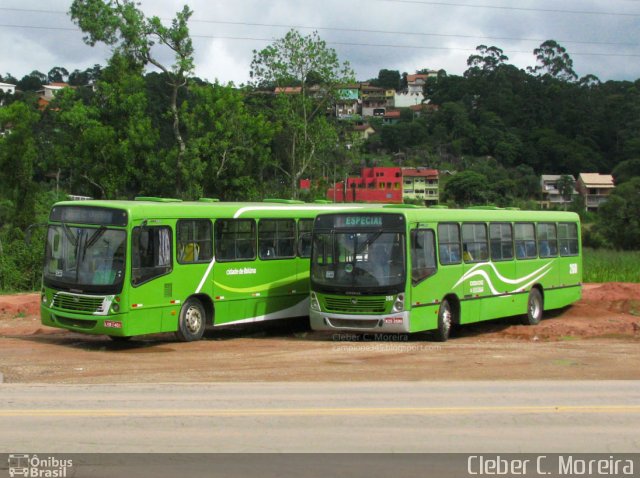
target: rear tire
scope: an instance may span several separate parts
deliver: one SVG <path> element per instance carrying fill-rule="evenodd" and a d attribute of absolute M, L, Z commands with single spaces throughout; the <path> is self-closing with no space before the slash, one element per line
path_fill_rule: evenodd
<path fill-rule="evenodd" d="M 184 304 L 181 309 L 178 324 L 178 330 L 176 331 L 176 335 L 179 340 L 185 342 L 200 340 L 204 333 L 206 325 L 206 312 L 204 307 L 198 298 L 189 298 Z"/>
<path fill-rule="evenodd" d="M 535 288 L 532 288 L 529 294 L 527 305 L 527 312 L 523 319 L 523 325 L 537 325 L 541 321 L 543 314 L 544 308 L 542 295 L 539 289 Z"/>
<path fill-rule="evenodd" d="M 453 311 L 449 302 L 447 299 L 444 299 L 440 305 L 438 313 L 438 327 L 435 334 L 436 340 L 440 342 L 445 342 L 449 339 L 453 322 Z"/>

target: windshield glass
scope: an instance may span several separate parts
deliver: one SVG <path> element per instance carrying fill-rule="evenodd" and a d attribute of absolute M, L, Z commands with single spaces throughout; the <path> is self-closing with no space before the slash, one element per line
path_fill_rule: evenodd
<path fill-rule="evenodd" d="M 405 286 L 405 265 L 404 234 L 395 232 L 378 232 L 318 233 L 314 234 L 311 273 L 312 282 L 324 289 L 351 290 L 364 292 L 401 291 Z"/>
<path fill-rule="evenodd" d="M 46 244 L 44 278 L 46 283 L 64 287 L 92 290 L 101 290 L 108 292 L 122 284 L 125 271 L 126 237 L 126 231 L 110 229 L 103 226 L 98 228 L 68 226 L 63 224 L 49 226 Z"/>

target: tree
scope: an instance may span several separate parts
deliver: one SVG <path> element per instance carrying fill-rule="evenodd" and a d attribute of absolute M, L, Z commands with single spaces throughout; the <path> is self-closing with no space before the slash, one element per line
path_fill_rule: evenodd
<path fill-rule="evenodd" d="M 8 106 L 0 108 L 0 130 L 10 129 L 9 133 L 0 137 L 0 184 L 4 183 L 2 190 L 11 191 L 15 210 L 14 224 L 23 230 L 35 220 L 35 187 L 32 182 L 33 178 L 34 165 L 37 159 L 37 147 L 34 130 L 39 118 L 39 113 L 30 108 L 27 104 L 17 101 Z"/>
<path fill-rule="evenodd" d="M 494 46 L 488 47 L 485 45 L 480 45 L 476 47 L 478 53 L 470 56 L 467 60 L 467 64 L 469 68 L 463 75 L 468 76 L 482 72 L 489 72 L 493 71 L 508 60 L 508 58 L 500 48 Z"/>
<path fill-rule="evenodd" d="M 288 178 L 292 197 L 298 197 L 298 184 L 303 175 L 330 150 L 335 147 L 338 140 L 337 130 L 326 117 L 326 110 L 336 100 L 338 85 L 354 81 L 354 74 L 347 61 L 341 64 L 335 51 L 327 47 L 325 42 L 314 32 L 306 37 L 294 30 L 290 30 L 284 37 L 259 52 L 254 50 L 250 75 L 254 86 L 274 88 L 295 85 L 299 85 L 299 90 L 292 94 L 284 93 L 277 93 L 271 104 L 279 132 L 275 144 L 276 149 L 281 155 L 280 171 Z M 307 81 L 311 73 L 318 82 L 312 90 Z"/>
<path fill-rule="evenodd" d="M 370 82 L 375 86 L 381 87 L 385 89 L 392 89 L 397 90 L 400 88 L 401 78 L 399 71 L 395 70 L 381 69 L 378 74 L 378 78 Z"/>
<path fill-rule="evenodd" d="M 640 177 L 635 177 L 615 188 L 605 203 L 599 207 L 597 229 L 615 248 L 630 250 L 640 249 Z"/>
<path fill-rule="evenodd" d="M 47 77 L 49 83 L 61 83 L 66 81 L 69 76 L 69 72 L 63 67 L 59 67 L 54 67 L 48 72 Z"/>
<path fill-rule="evenodd" d="M 473 171 L 462 171 L 450 178 L 446 184 L 444 190 L 444 199 L 454 201 L 457 205 L 464 206 L 475 204 L 481 204 L 486 202 L 487 196 L 487 185 L 488 181 L 486 176 L 480 173 Z"/>
<path fill-rule="evenodd" d="M 567 206 L 567 202 L 570 202 L 574 193 L 575 187 L 575 181 L 572 176 L 568 175 L 561 175 L 557 183 L 557 188 L 565 202 L 565 211 Z"/>
<path fill-rule="evenodd" d="M 183 163 L 186 147 L 181 131 L 178 101 L 178 92 L 187 85 L 188 77 L 192 74 L 194 66 L 193 59 L 194 51 L 187 24 L 193 12 L 186 6 L 176 14 L 169 27 L 164 26 L 158 16 L 147 18 L 134 1 L 128 0 L 113 1 L 109 0 L 74 0 L 70 9 L 71 18 L 87 34 L 84 38 L 85 42 L 92 46 L 99 42 L 110 45 L 114 52 L 127 56 L 143 65 L 151 64 L 163 72 L 170 88 L 170 110 L 173 121 L 173 133 L 178 149 L 175 160 L 176 173 L 175 178 L 178 195 L 182 195 L 185 180 L 185 176 L 188 172 Z M 169 66 L 159 60 L 154 47 L 156 42 L 174 53 L 174 63 Z"/>
<path fill-rule="evenodd" d="M 25 75 L 16 85 L 18 90 L 25 91 L 30 91 L 34 92 L 40 90 L 43 84 L 47 82 L 47 76 L 40 72 L 34 69 L 29 75 Z"/>
<path fill-rule="evenodd" d="M 636 159 L 632 159 L 620 162 L 614 169 L 612 173 L 616 185 L 619 185 L 635 177 L 640 177 L 640 158 Z"/>
<path fill-rule="evenodd" d="M 569 55 L 564 47 L 554 40 L 547 40 L 541 44 L 539 48 L 535 48 L 533 52 L 536 56 L 538 64 L 534 68 L 528 67 L 528 71 L 533 74 L 542 75 L 548 75 L 558 80 L 571 82 L 579 78 L 573 69 L 573 62 Z"/>
<path fill-rule="evenodd" d="M 267 120 L 263 114 L 250 111 L 244 103 L 244 94 L 233 88 L 216 84 L 191 87 L 189 97 L 182 105 L 182 114 L 186 133 L 189 139 L 186 157 L 202 177 L 200 195 L 204 194 L 225 199 L 259 199 L 264 189 L 263 173 L 270 159 L 270 144 L 273 137 L 273 127 Z"/>

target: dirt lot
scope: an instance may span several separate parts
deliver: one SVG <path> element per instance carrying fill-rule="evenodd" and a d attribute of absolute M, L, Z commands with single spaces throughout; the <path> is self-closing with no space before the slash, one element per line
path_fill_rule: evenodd
<path fill-rule="evenodd" d="M 534 327 L 517 325 L 517 319 L 508 319 L 464 327 L 457 337 L 444 344 L 433 342 L 429 334 L 372 337 L 352 334 L 313 333 L 306 330 L 306 324 L 289 322 L 267 326 L 208 331 L 203 341 L 192 343 L 176 343 L 172 335 L 145 336 L 125 344 L 114 343 L 106 337 L 87 336 L 41 326 L 38 315 L 38 294 L 0 296 L 0 374 L 5 382 L 101 383 L 113 382 L 253 381 L 384 380 L 605 379 L 640 379 L 640 283 L 586 284 L 581 302 L 563 310 L 546 314 L 544 322 Z"/>

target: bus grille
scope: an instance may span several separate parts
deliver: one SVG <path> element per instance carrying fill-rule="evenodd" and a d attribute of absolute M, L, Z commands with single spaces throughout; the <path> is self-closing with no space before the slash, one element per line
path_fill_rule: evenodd
<path fill-rule="evenodd" d="M 325 297 L 325 310 L 333 312 L 356 313 L 384 313 L 386 302 L 384 298 L 366 298 L 356 297 L 358 298 L 349 297 L 345 298 Z"/>
<path fill-rule="evenodd" d="M 75 295 L 59 293 L 54 296 L 52 303 L 52 307 L 73 312 L 101 313 L 105 311 L 103 310 L 106 297 L 100 296 Z"/>

